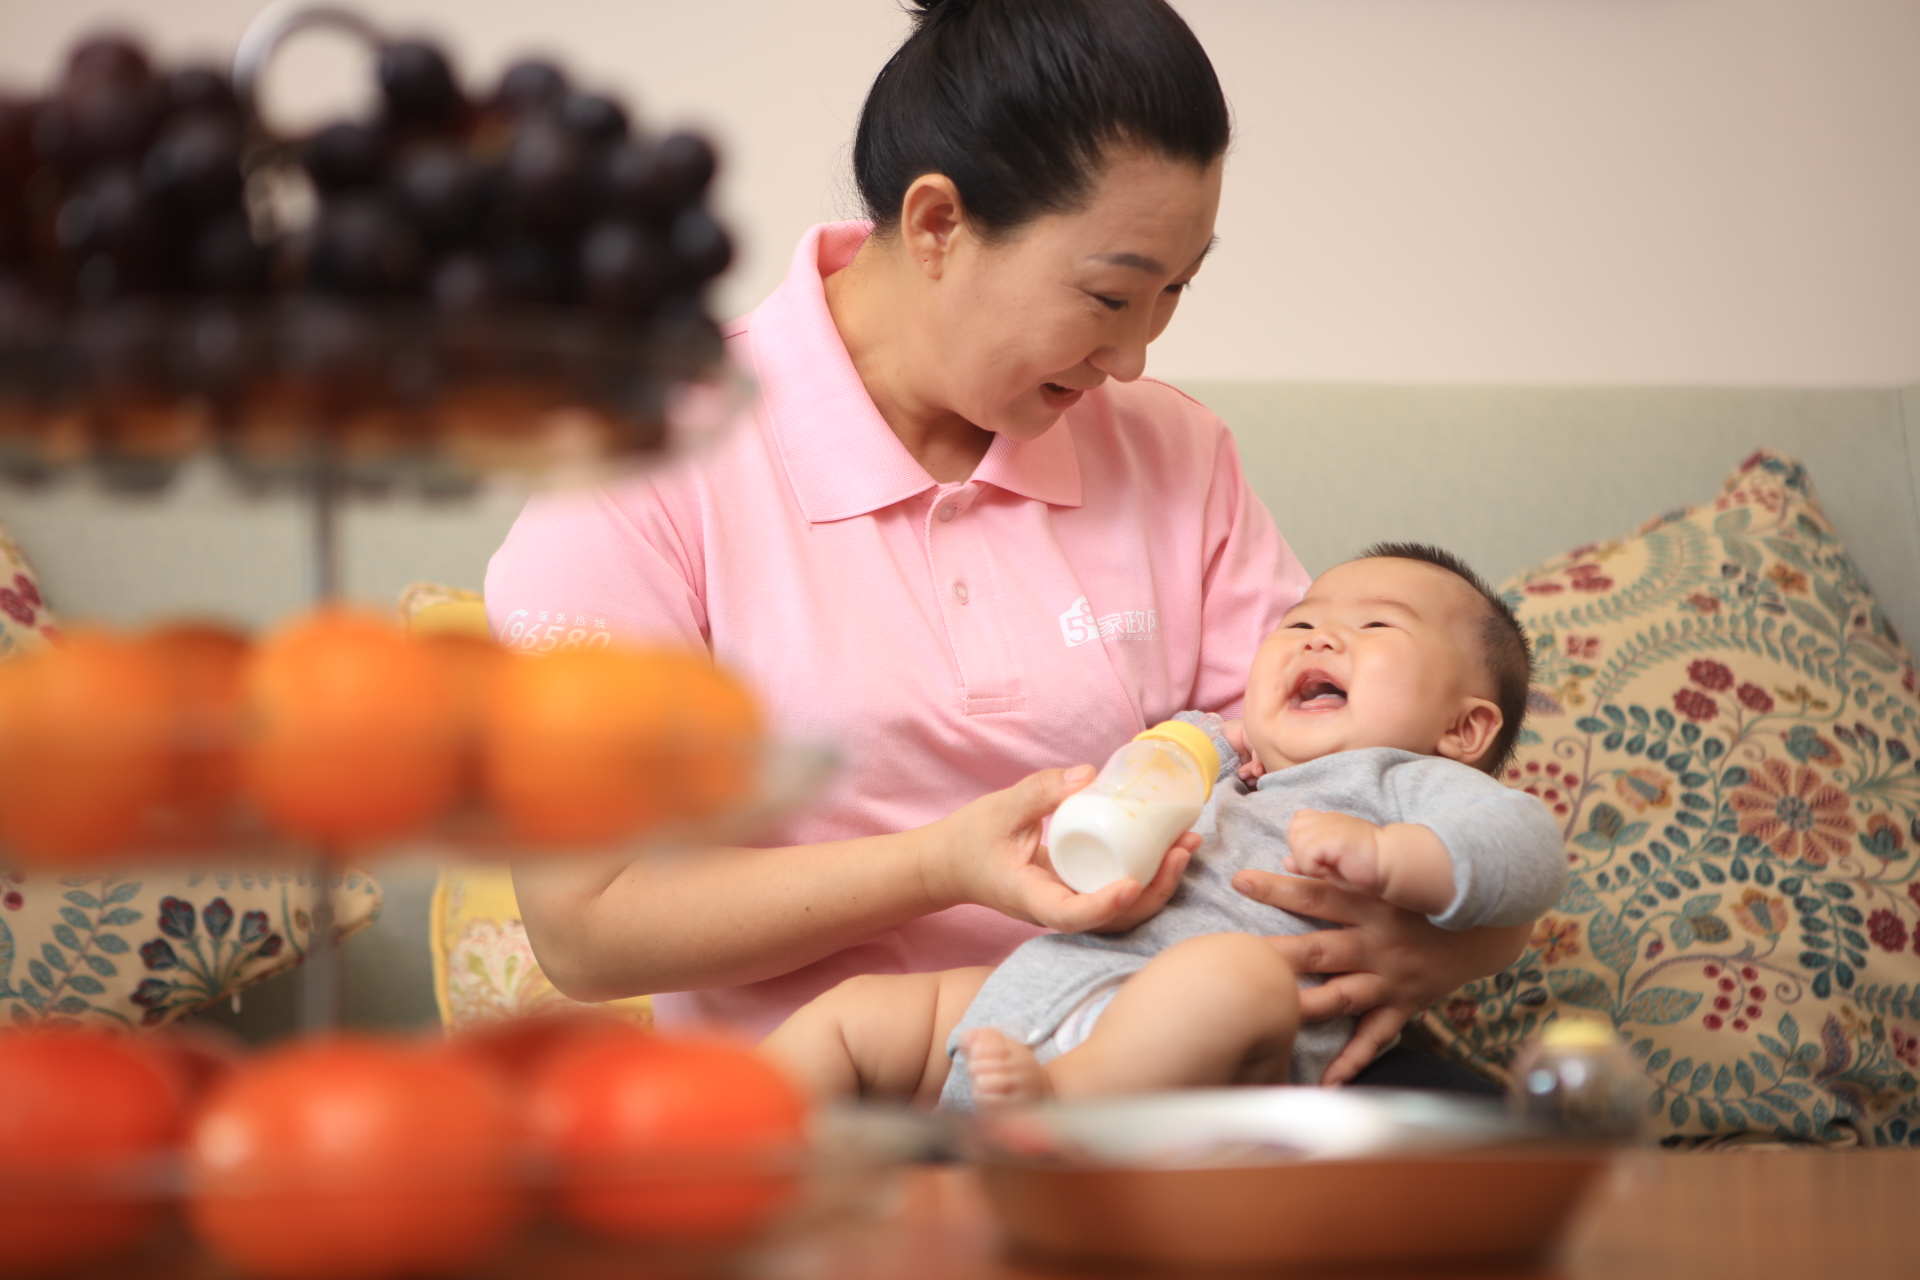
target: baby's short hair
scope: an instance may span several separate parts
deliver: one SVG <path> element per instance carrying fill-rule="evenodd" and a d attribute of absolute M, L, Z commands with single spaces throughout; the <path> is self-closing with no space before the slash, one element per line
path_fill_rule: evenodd
<path fill-rule="evenodd" d="M 1470 586 L 1486 605 L 1480 633 L 1482 658 L 1496 688 L 1495 702 L 1503 717 L 1503 724 L 1490 747 L 1476 767 L 1496 776 L 1508 764 L 1516 745 L 1526 710 L 1534 660 L 1529 639 L 1510 607 L 1493 588 L 1455 554 L 1427 544 L 1404 542 L 1375 543 L 1362 551 L 1358 559 L 1397 558 L 1429 564 L 1453 574 Z"/>

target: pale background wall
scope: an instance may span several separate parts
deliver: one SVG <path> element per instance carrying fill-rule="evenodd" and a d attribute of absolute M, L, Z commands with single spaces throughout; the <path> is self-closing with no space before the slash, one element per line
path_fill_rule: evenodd
<path fill-rule="evenodd" d="M 1920 376 L 1920 4 L 1912 0 L 1176 0 L 1215 58 L 1240 125 L 1221 223 L 1222 249 L 1154 358 L 1154 372 L 1177 378 L 1577 384 L 1896 385 Z M 361 0 L 360 7 L 393 27 L 445 33 L 475 81 L 516 51 L 543 48 L 642 107 L 651 120 L 705 122 L 727 145 L 723 200 L 747 249 L 722 298 L 727 310 L 747 309 L 779 278 L 795 236 L 811 222 L 853 211 L 843 172 L 853 122 L 867 83 L 906 28 L 896 0 Z M 256 0 L 5 0 L 0 6 L 0 83 L 36 84 L 75 33 L 117 16 L 168 52 L 229 52 Z"/>

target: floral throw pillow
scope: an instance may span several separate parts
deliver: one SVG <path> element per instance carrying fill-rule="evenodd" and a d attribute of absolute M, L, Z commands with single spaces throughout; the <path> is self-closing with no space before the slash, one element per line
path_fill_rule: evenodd
<path fill-rule="evenodd" d="M 148 1028 L 160 1026 L 298 965 L 310 944 L 315 925 L 309 909 L 315 896 L 304 873 L 195 873 L 170 870 L 149 875 L 64 876 L 12 874 L 0 889 L 0 1014 L 11 1024 L 56 1023 Z M 359 872 L 334 875 L 331 886 L 335 937 L 346 937 L 372 924 L 382 902 L 379 885 Z"/>
<path fill-rule="evenodd" d="M 1631 538 L 1585 547 L 1518 576 L 1504 590 L 1535 641 L 1539 665 L 1526 729 L 1507 782 L 1540 796 L 1564 823 L 1570 887 L 1511 968 L 1462 989 L 1425 1019 L 1452 1055 L 1500 1079 L 1519 1045 L 1556 1017 L 1609 1019 L 1645 1074 L 1652 1129 L 1674 1146 L 1741 1138 L 1920 1146 L 1920 759 L 1920 705 L 1914 664 L 1822 512 L 1802 466 L 1765 451 L 1743 463 L 1711 504 L 1660 517 Z"/>

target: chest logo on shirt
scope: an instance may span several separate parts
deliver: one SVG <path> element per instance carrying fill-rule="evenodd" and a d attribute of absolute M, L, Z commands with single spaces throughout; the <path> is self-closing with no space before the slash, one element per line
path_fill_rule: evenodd
<path fill-rule="evenodd" d="M 1082 595 L 1058 618 L 1066 646 L 1070 648 L 1095 640 L 1146 638 L 1157 634 L 1157 610 L 1123 611 L 1096 616 L 1087 598 Z"/>

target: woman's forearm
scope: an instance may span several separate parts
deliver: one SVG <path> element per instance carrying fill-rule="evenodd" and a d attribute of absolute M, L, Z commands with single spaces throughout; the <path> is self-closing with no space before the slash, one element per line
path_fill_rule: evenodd
<path fill-rule="evenodd" d="M 651 854 L 623 864 L 566 862 L 532 863 L 516 867 L 513 881 L 530 942 L 546 976 L 563 994 L 581 1001 L 600 1001 L 647 993 L 738 985 L 786 973 L 921 915 L 955 904 L 924 871 L 944 831 L 939 824 L 899 834 L 788 848 L 712 848 Z"/>

